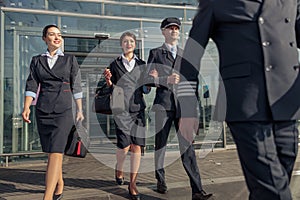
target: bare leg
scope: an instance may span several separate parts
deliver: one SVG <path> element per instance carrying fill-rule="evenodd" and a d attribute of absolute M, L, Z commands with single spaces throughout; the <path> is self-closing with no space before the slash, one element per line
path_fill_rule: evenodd
<path fill-rule="evenodd" d="M 60 174 L 62 171 L 62 162 L 63 154 L 61 153 L 49 153 L 48 156 L 48 162 L 46 176 L 46 189 L 44 195 L 44 200 L 52 200 L 54 192 L 60 178 Z"/>
<path fill-rule="evenodd" d="M 117 166 L 117 178 L 122 178 L 123 176 L 123 169 L 126 156 L 129 150 L 130 146 L 127 147 L 123 149 L 119 149 L 119 147 L 116 152 Z"/>
<path fill-rule="evenodd" d="M 57 185 L 55 190 L 55 194 L 58 195 L 62 194 L 63 193 L 64 183 L 63 178 L 62 167 L 59 173 L 59 177 Z"/>
<path fill-rule="evenodd" d="M 140 166 L 141 154 L 141 146 L 131 144 L 131 162 L 130 185 L 130 190 L 131 194 L 135 195 L 139 193 L 138 192 L 136 185 L 137 178 L 138 172 Z"/>

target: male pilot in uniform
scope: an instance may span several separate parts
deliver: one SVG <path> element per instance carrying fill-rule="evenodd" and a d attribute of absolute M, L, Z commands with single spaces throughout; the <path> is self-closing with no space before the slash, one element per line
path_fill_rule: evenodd
<path fill-rule="evenodd" d="M 299 1 L 265 0 L 200 0 L 198 12 L 194 19 L 180 65 L 181 81 L 178 85 L 178 96 L 181 109 L 180 133 L 191 142 L 194 129 L 198 126 L 196 108 L 198 104 L 194 98 L 199 80 L 200 61 L 203 55 L 206 46 L 210 38 L 215 42 L 219 53 L 220 64 L 219 69 L 225 88 L 225 95 L 217 100 L 226 101 L 226 110 L 225 119 L 230 129 L 236 144 L 242 168 L 250 194 L 248 199 L 255 200 L 291 200 L 292 196 L 289 185 L 298 149 L 298 139 L 297 120 L 300 116 L 300 86 L 298 53 L 296 48 L 300 46 L 300 30 Z M 181 89 L 189 87 L 188 91 Z"/>
<path fill-rule="evenodd" d="M 150 76 L 153 71 L 156 71 L 158 77 L 154 78 L 155 85 L 157 88 L 152 110 L 155 110 L 155 127 L 156 131 L 155 140 L 155 174 L 157 181 L 157 192 L 162 193 L 167 193 L 167 187 L 165 179 L 164 161 L 168 137 L 173 123 L 177 132 L 178 132 L 178 123 L 179 119 L 176 106 L 176 100 L 174 97 L 175 88 L 179 81 L 180 77 L 178 71 L 174 66 L 175 63 L 182 53 L 182 49 L 177 46 L 181 24 L 180 20 L 175 17 L 167 17 L 161 23 L 161 30 L 165 40 L 164 44 L 161 46 L 150 50 L 148 61 Z M 177 133 L 179 145 L 181 154 L 181 159 L 185 170 L 189 178 L 192 191 L 192 200 L 205 200 L 210 198 L 213 194 L 208 194 L 203 190 L 199 171 L 196 160 L 195 152 L 192 145 Z"/>

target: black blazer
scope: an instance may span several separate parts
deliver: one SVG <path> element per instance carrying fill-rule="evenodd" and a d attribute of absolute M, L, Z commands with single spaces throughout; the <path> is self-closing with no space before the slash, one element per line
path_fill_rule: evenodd
<path fill-rule="evenodd" d="M 171 52 L 170 52 L 165 44 L 161 46 L 150 50 L 148 59 L 147 63 L 148 67 L 148 72 L 154 69 L 156 69 L 158 73 L 158 80 L 151 82 L 156 83 L 151 85 L 156 87 L 156 93 L 153 105 L 153 110 L 160 110 L 175 111 L 176 105 L 174 95 L 175 86 L 172 84 L 167 84 L 167 77 L 175 72 L 179 73 L 178 69 L 173 67 L 176 60 L 182 55 L 182 49 L 177 46 L 177 54 L 176 59 L 174 59 Z"/>
<path fill-rule="evenodd" d="M 33 57 L 30 65 L 30 73 L 27 79 L 26 86 L 26 91 L 31 91 L 37 93 L 39 83 L 40 85 L 40 89 L 36 106 L 36 109 L 46 113 L 61 113 L 67 110 L 72 108 L 73 94 L 77 93 L 82 92 L 81 84 L 81 78 L 78 64 L 76 58 L 72 55 L 68 55 L 64 54 L 64 56 L 59 56 L 55 64 L 52 69 L 49 68 L 46 56 L 37 55 Z"/>
<path fill-rule="evenodd" d="M 143 95 L 144 78 L 146 74 L 146 65 L 145 61 L 142 60 L 137 58 L 136 63 L 134 69 L 130 72 L 128 72 L 122 62 L 122 57 L 120 56 L 114 60 L 109 66 L 110 70 L 112 74 L 111 80 L 113 84 L 123 88 L 124 92 L 125 109 L 130 112 L 136 112 L 144 110 L 146 108 L 146 104 Z"/>
<path fill-rule="evenodd" d="M 219 52 L 220 64 L 219 69 L 225 88 L 225 92 L 218 98 L 219 102 L 225 102 L 221 108 L 225 111 L 227 121 L 264 120 L 288 120 L 300 118 L 300 88 L 299 67 L 297 47 L 300 43 L 300 5 L 299 0 L 290 1 L 274 0 L 200 0 L 198 12 L 193 21 L 193 25 L 186 46 L 181 64 L 181 74 L 188 80 L 178 85 L 179 88 L 189 84 L 198 83 L 199 63 L 210 37 L 216 44 Z M 180 104 L 185 108 L 192 108 L 183 110 L 182 111 L 183 116 L 189 116 L 193 115 L 197 102 L 191 102 L 190 97 L 182 92 L 180 99 Z"/>

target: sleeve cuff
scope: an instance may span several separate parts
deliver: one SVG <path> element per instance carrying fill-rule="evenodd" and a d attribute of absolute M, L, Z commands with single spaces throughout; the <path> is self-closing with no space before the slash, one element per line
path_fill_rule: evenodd
<path fill-rule="evenodd" d="M 30 96 L 34 98 L 32 99 L 36 99 L 36 95 L 37 97 L 36 93 L 35 93 L 31 91 L 25 91 L 25 96 Z"/>
<path fill-rule="evenodd" d="M 74 99 L 79 99 L 83 98 L 83 92 L 81 92 L 73 94 Z"/>
<path fill-rule="evenodd" d="M 147 86 L 143 86 L 143 93 L 145 94 L 147 94 L 151 91 L 151 87 L 149 90 Z"/>

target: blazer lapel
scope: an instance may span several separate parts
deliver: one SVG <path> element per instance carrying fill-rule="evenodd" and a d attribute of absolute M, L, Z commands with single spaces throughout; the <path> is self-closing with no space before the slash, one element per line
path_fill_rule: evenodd
<path fill-rule="evenodd" d="M 177 46 L 177 53 L 175 61 L 173 64 L 173 69 L 177 72 L 179 73 L 180 69 L 179 69 L 180 67 L 179 62 L 180 64 L 183 53 L 183 50 Z"/>
<path fill-rule="evenodd" d="M 47 61 L 47 56 L 40 56 L 40 61 L 41 65 L 45 70 L 47 72 L 52 75 L 52 76 L 59 79 L 62 79 L 58 77 L 50 68 Z M 57 61 L 57 63 L 60 59 L 60 55 Z M 55 66 L 57 64 L 56 62 Z"/>
<path fill-rule="evenodd" d="M 52 69 L 56 67 L 58 64 L 58 66 L 64 64 L 62 63 L 66 61 L 62 58 L 65 58 L 62 56 L 58 56 L 58 58 Z"/>
<path fill-rule="evenodd" d="M 40 59 L 39 59 L 42 66 L 47 72 L 50 70 L 47 60 L 47 56 L 40 56 Z"/>
<path fill-rule="evenodd" d="M 177 57 L 180 56 L 178 57 L 182 57 L 183 53 L 183 50 L 177 46 Z"/>
<path fill-rule="evenodd" d="M 129 72 L 128 72 L 122 62 L 122 58 L 120 56 L 116 61 L 117 66 L 119 69 L 123 74 L 124 75 L 128 77 L 128 78 L 134 82 L 136 82 L 133 78 L 133 76 L 132 78 Z"/>
<path fill-rule="evenodd" d="M 128 72 L 122 62 L 122 58 L 120 57 L 119 56 L 117 60 L 116 58 L 116 62 L 117 66 L 119 69 L 123 74 L 127 74 Z"/>
<path fill-rule="evenodd" d="M 163 43 L 162 48 L 162 54 L 166 56 L 166 59 L 171 60 L 169 61 L 174 62 L 174 57 L 173 59 L 172 53 L 171 53 L 165 43 L 164 45 Z"/>

